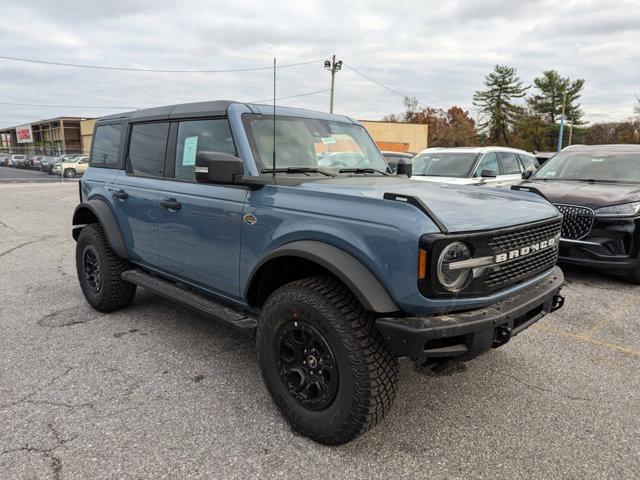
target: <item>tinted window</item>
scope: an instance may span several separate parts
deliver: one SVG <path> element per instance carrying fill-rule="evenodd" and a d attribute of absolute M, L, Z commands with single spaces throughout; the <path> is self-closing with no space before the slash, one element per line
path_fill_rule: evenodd
<path fill-rule="evenodd" d="M 475 177 L 481 177 L 482 170 L 489 170 L 493 171 L 495 175 L 500 175 L 500 170 L 498 160 L 496 153 L 491 152 L 484 155 L 481 160 L 475 172 Z"/>
<path fill-rule="evenodd" d="M 471 170 L 477 159 L 478 154 L 474 153 L 429 152 L 420 154 L 413 158 L 413 175 L 428 176 L 469 177 Z"/>
<path fill-rule="evenodd" d="M 535 158 L 536 157 L 521 154 L 519 157 L 523 165 L 524 169 L 536 170 L 539 166 Z"/>
<path fill-rule="evenodd" d="M 97 127 L 93 140 L 90 164 L 95 165 L 114 165 L 118 163 L 118 152 L 122 127 L 119 125 L 106 125 Z"/>
<path fill-rule="evenodd" d="M 146 176 L 162 176 L 163 174 L 166 149 L 169 126 L 168 122 L 161 123 L 133 124 L 131 131 L 131 135 L 128 155 L 131 168 L 134 174 Z"/>
<path fill-rule="evenodd" d="M 578 152 L 572 151 L 560 152 L 544 164 L 536 174 L 535 178 L 551 180 L 594 181 L 636 183 L 640 183 L 640 150 L 627 152 L 603 149 Z"/>
<path fill-rule="evenodd" d="M 506 152 L 501 152 L 502 174 L 506 175 L 513 174 L 519 174 L 521 173 L 519 164 L 516 155 L 512 153 Z"/>
<path fill-rule="evenodd" d="M 228 154 L 235 155 L 236 153 L 230 128 L 227 119 L 188 121 L 180 122 L 178 129 L 178 135 L 176 149 L 175 174 L 175 178 L 184 179 L 195 180 L 195 160 L 197 152 L 204 151 L 229 153 Z"/>

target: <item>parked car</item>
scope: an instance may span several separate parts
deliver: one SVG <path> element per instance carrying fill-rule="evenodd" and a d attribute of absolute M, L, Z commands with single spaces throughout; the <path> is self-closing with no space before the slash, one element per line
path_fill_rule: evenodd
<path fill-rule="evenodd" d="M 534 176 L 513 189 L 537 192 L 556 205 L 564 217 L 560 247 L 560 262 L 589 266 L 624 275 L 633 283 L 640 283 L 640 145 L 597 145 L 593 146 L 575 146 L 559 153 L 542 166 Z"/>
<path fill-rule="evenodd" d="M 81 155 L 75 154 L 67 154 L 61 156 L 55 157 L 49 160 L 42 162 L 41 170 L 45 171 L 50 174 L 53 174 L 53 166 L 57 163 L 64 161 L 69 161 L 75 159 Z"/>
<path fill-rule="evenodd" d="M 455 148 L 432 148 L 424 150 L 412 159 L 412 174 L 415 179 L 425 181 L 456 184 L 470 184 L 496 186 L 508 185 L 521 181 L 523 172 L 527 172 L 525 176 L 534 172 L 540 166 L 532 154 L 522 150 L 505 147 L 457 147 Z"/>
<path fill-rule="evenodd" d="M 37 156 L 33 158 L 32 168 L 36 170 L 41 170 L 43 162 L 51 160 L 53 160 L 53 157 L 43 156 Z"/>
<path fill-rule="evenodd" d="M 53 164 L 57 162 L 58 160 L 59 162 L 58 157 L 48 157 L 44 159 L 43 159 L 40 164 L 40 170 L 46 172 L 50 174 L 52 174 L 52 170 Z"/>
<path fill-rule="evenodd" d="M 549 151 L 543 152 L 534 151 L 533 154 L 536 159 L 540 165 L 542 165 L 551 158 L 558 153 L 554 151 L 550 152 Z"/>
<path fill-rule="evenodd" d="M 8 166 L 19 168 L 21 166 L 27 161 L 27 156 L 22 154 L 13 154 L 15 155 L 11 155 L 8 161 Z"/>
<path fill-rule="evenodd" d="M 562 305 L 563 272 L 555 266 L 562 219 L 557 209 L 536 194 L 422 182 L 386 173 L 388 165 L 363 126 L 345 116 L 280 107 L 273 118 L 273 106 L 221 101 L 169 106 L 105 117 L 96 122 L 91 165 L 80 182 L 80 200 L 73 217 L 77 272 L 82 292 L 90 305 L 102 313 L 122 309 L 133 301 L 138 285 L 227 324 L 256 334 L 258 360 L 264 381 L 280 411 L 298 431 L 324 444 L 340 444 L 350 441 L 382 419 L 392 403 L 396 387 L 397 357 L 409 357 L 430 368 L 443 369 L 501 345 Z M 364 154 L 357 167 L 319 166 L 317 152 L 327 144 L 347 144 L 347 140 Z"/>
<path fill-rule="evenodd" d="M 387 162 L 390 168 L 392 173 L 396 173 L 397 171 L 398 162 L 401 160 L 408 162 L 415 156 L 415 154 L 406 152 L 382 151 L 383 156 Z"/>
<path fill-rule="evenodd" d="M 55 162 L 52 167 L 52 174 L 57 175 L 61 175 L 67 178 L 75 177 L 78 174 L 84 174 L 89 164 L 89 157 L 83 156 L 78 156 L 70 159 L 63 159 L 59 162 Z"/>
<path fill-rule="evenodd" d="M 10 157 L 10 155 L 6 154 L 0 154 L 0 166 L 6 166 L 8 165 L 8 161 Z"/>

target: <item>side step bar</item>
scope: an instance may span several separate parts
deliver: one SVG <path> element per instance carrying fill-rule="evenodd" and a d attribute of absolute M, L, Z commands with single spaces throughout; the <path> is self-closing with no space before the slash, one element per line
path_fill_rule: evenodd
<path fill-rule="evenodd" d="M 252 331 L 256 329 L 257 325 L 257 318 L 232 309 L 210 299 L 182 288 L 173 283 L 139 270 L 135 269 L 126 271 L 121 274 L 122 279 L 136 285 L 152 291 L 164 297 L 214 319 L 219 322 L 245 331 Z"/>

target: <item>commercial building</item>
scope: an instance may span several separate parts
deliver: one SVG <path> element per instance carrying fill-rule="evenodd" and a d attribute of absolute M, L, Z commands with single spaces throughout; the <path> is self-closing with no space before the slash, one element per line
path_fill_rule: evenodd
<path fill-rule="evenodd" d="M 78 117 L 58 117 L 53 119 L 43 120 L 23 125 L 0 129 L 0 148 L 5 151 L 19 153 L 36 154 L 40 153 L 45 154 L 80 153 L 86 150 L 83 145 L 80 125 L 84 118 Z"/>
<path fill-rule="evenodd" d="M 424 124 L 403 123 L 363 120 L 359 120 L 367 130 L 378 146 L 383 151 L 411 152 L 415 153 L 428 148 L 428 125 Z"/>

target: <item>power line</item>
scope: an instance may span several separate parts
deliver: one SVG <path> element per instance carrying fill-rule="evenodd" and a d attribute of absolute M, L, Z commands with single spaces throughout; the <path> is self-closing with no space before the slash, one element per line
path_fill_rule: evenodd
<path fill-rule="evenodd" d="M 4 102 L 0 102 L 0 105 L 23 106 L 43 107 L 60 108 L 76 108 L 99 109 L 139 109 L 142 107 L 120 106 L 97 106 L 75 105 L 60 105 L 38 104 L 30 104 L 18 103 Z"/>
<path fill-rule="evenodd" d="M 180 70 L 168 69 L 136 68 L 92 65 L 57 62 L 37 59 L 29 59 L 17 57 L 0 56 L 0 59 L 23 62 L 41 64 L 79 68 L 106 70 L 143 72 L 166 73 L 218 73 L 241 72 L 265 70 L 271 70 L 273 66 L 263 67 L 251 67 L 231 69 L 203 70 Z M 309 61 L 279 65 L 278 68 L 287 68 L 319 62 L 323 60 L 313 60 Z"/>
<path fill-rule="evenodd" d="M 277 100 L 284 100 L 288 99 L 301 97 L 306 96 L 313 95 L 330 91 L 330 89 L 325 89 L 321 90 L 310 92 L 284 97 L 279 97 L 275 99 Z M 246 103 L 257 103 L 272 102 L 274 98 L 269 98 L 269 99 L 253 101 Z"/>
<path fill-rule="evenodd" d="M 345 63 L 343 63 L 346 67 L 364 78 L 389 91 L 394 94 L 403 98 L 410 97 L 409 95 L 406 95 L 385 85 L 371 77 L 363 73 L 352 66 Z M 428 106 L 418 101 L 418 104 L 428 109 Z"/>

